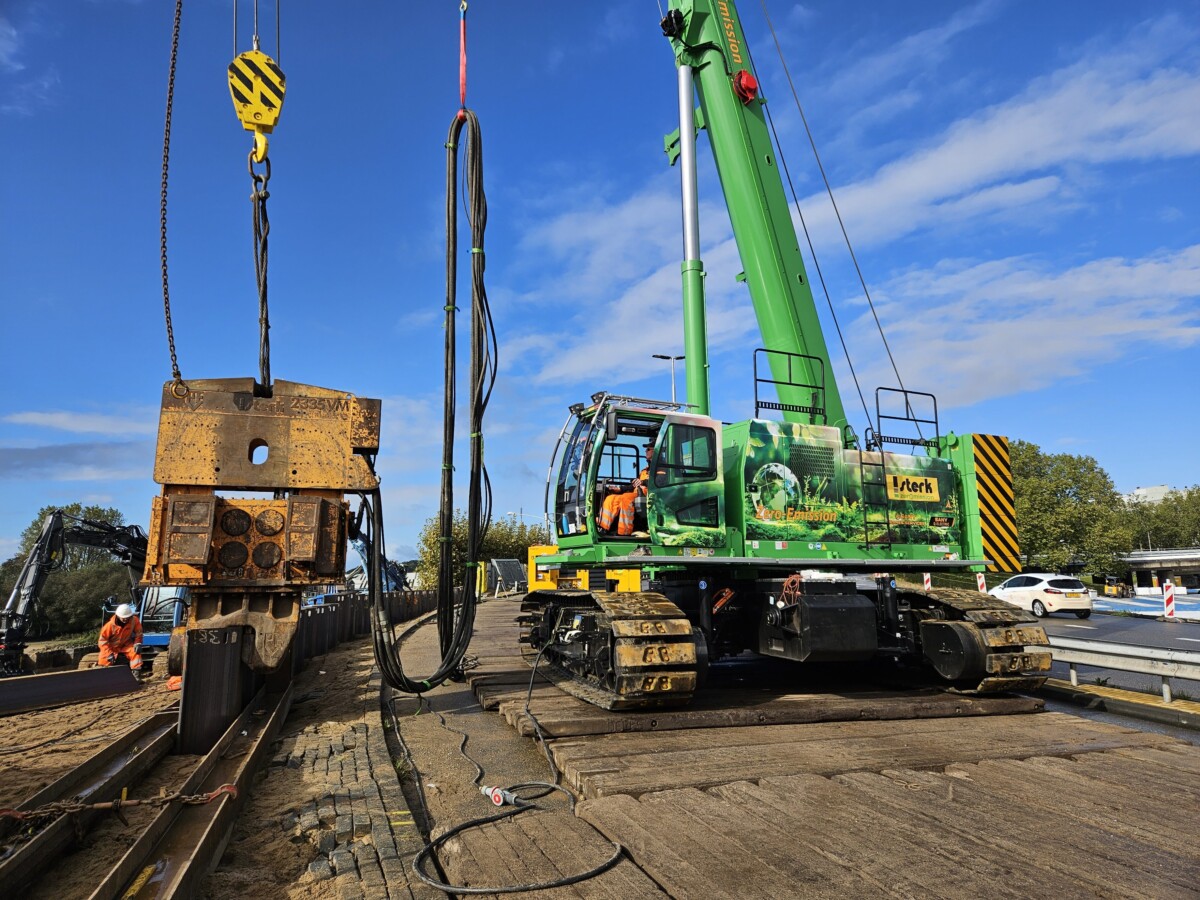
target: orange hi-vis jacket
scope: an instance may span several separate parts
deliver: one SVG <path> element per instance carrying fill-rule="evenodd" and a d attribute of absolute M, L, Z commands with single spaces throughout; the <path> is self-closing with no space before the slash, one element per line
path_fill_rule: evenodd
<path fill-rule="evenodd" d="M 139 669 L 142 662 L 140 655 L 134 652 L 134 646 L 141 643 L 143 638 L 143 629 L 139 618 L 135 614 L 122 627 L 118 622 L 115 614 L 101 629 L 99 640 L 99 665 L 107 666 L 110 655 L 122 655 L 129 659 L 131 668 Z"/>

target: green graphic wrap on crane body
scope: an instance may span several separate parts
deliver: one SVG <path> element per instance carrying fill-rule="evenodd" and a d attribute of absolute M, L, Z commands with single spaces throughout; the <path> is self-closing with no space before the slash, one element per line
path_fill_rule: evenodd
<path fill-rule="evenodd" d="M 871 537 L 877 544 L 882 538 L 896 545 L 946 546 L 947 552 L 960 549 L 961 525 L 955 473 L 949 461 L 943 458 L 842 449 L 838 428 L 800 423 L 750 420 L 744 455 L 743 487 L 746 540 L 858 543 L 865 541 L 866 523 L 871 523 Z M 864 499 L 864 477 L 869 488 Z"/>

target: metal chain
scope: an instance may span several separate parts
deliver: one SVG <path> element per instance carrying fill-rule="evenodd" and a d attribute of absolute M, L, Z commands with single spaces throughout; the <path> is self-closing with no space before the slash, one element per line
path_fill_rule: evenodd
<path fill-rule="evenodd" d="M 182 7 L 182 0 L 176 0 L 173 26 L 163 145 L 161 192 L 160 198 L 160 246 L 164 309 L 173 380 L 177 391 L 181 386 L 186 391 L 178 364 L 171 315 L 168 284 L 167 231 L 167 208 L 168 186 L 169 152 L 175 79 Z"/>
<path fill-rule="evenodd" d="M 161 807 L 177 802 L 187 805 L 205 805 L 226 794 L 237 798 L 237 787 L 233 784 L 226 783 L 210 792 L 200 794 L 184 795 L 179 792 L 173 794 L 137 800 L 117 800 L 95 803 L 85 803 L 75 800 L 56 801 L 31 810 L 0 809 L 0 818 L 10 818 L 23 821 L 27 820 L 61 816 L 91 810 L 109 810 L 117 812 L 124 808 L 143 806 Z"/>
<path fill-rule="evenodd" d="M 260 384 L 265 388 L 270 386 L 270 364 L 268 298 L 268 246 L 269 224 L 267 212 L 267 202 L 269 195 L 267 188 L 271 172 L 270 159 L 264 156 L 263 160 L 264 168 L 262 175 L 254 171 L 254 150 L 248 156 L 248 166 L 253 186 L 252 194 L 255 268 L 259 299 L 260 349 Z"/>

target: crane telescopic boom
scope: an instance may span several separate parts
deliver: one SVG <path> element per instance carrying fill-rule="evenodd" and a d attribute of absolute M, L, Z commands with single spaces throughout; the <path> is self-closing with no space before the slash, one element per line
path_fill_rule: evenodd
<path fill-rule="evenodd" d="M 681 132 L 678 143 L 680 157 L 687 163 L 687 146 L 695 140 L 687 128 L 685 79 L 694 83 L 700 111 L 696 124 L 707 132 L 764 345 L 767 351 L 785 420 L 835 426 L 845 434 L 847 420 L 841 397 L 831 373 L 831 363 L 805 269 L 764 112 L 764 105 L 736 7 L 728 0 L 673 0 L 662 24 L 680 69 Z M 695 261 L 685 252 L 685 351 L 688 361 L 688 401 L 702 388 L 693 379 L 707 375 L 707 366 L 693 366 L 692 361 L 706 360 L 702 327 L 689 326 L 698 276 L 693 275 L 698 257 L 698 241 Z M 684 172 L 685 234 L 687 227 L 688 172 Z M 798 411 L 819 406 L 825 414 Z M 822 388 L 814 404 L 814 385 Z M 707 384 L 702 393 L 707 402 Z"/>

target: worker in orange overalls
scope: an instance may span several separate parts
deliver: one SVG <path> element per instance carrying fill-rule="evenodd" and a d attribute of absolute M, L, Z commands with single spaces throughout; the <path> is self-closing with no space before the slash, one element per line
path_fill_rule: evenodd
<path fill-rule="evenodd" d="M 632 535 L 634 528 L 635 500 L 639 495 L 646 496 L 649 477 L 648 467 L 653 451 L 653 444 L 647 443 L 644 449 L 647 465 L 640 472 L 638 478 L 632 481 L 628 492 L 613 493 L 604 498 L 599 520 L 601 530 L 608 531 L 615 520 L 617 525 L 616 535 L 621 536 Z"/>
<path fill-rule="evenodd" d="M 143 636 L 143 629 L 140 621 L 129 604 L 122 604 L 117 607 L 114 615 L 100 630 L 98 666 L 107 666 L 115 664 L 119 656 L 124 656 L 128 661 L 130 669 L 136 674 L 140 674 L 143 662 L 140 652 Z"/>

